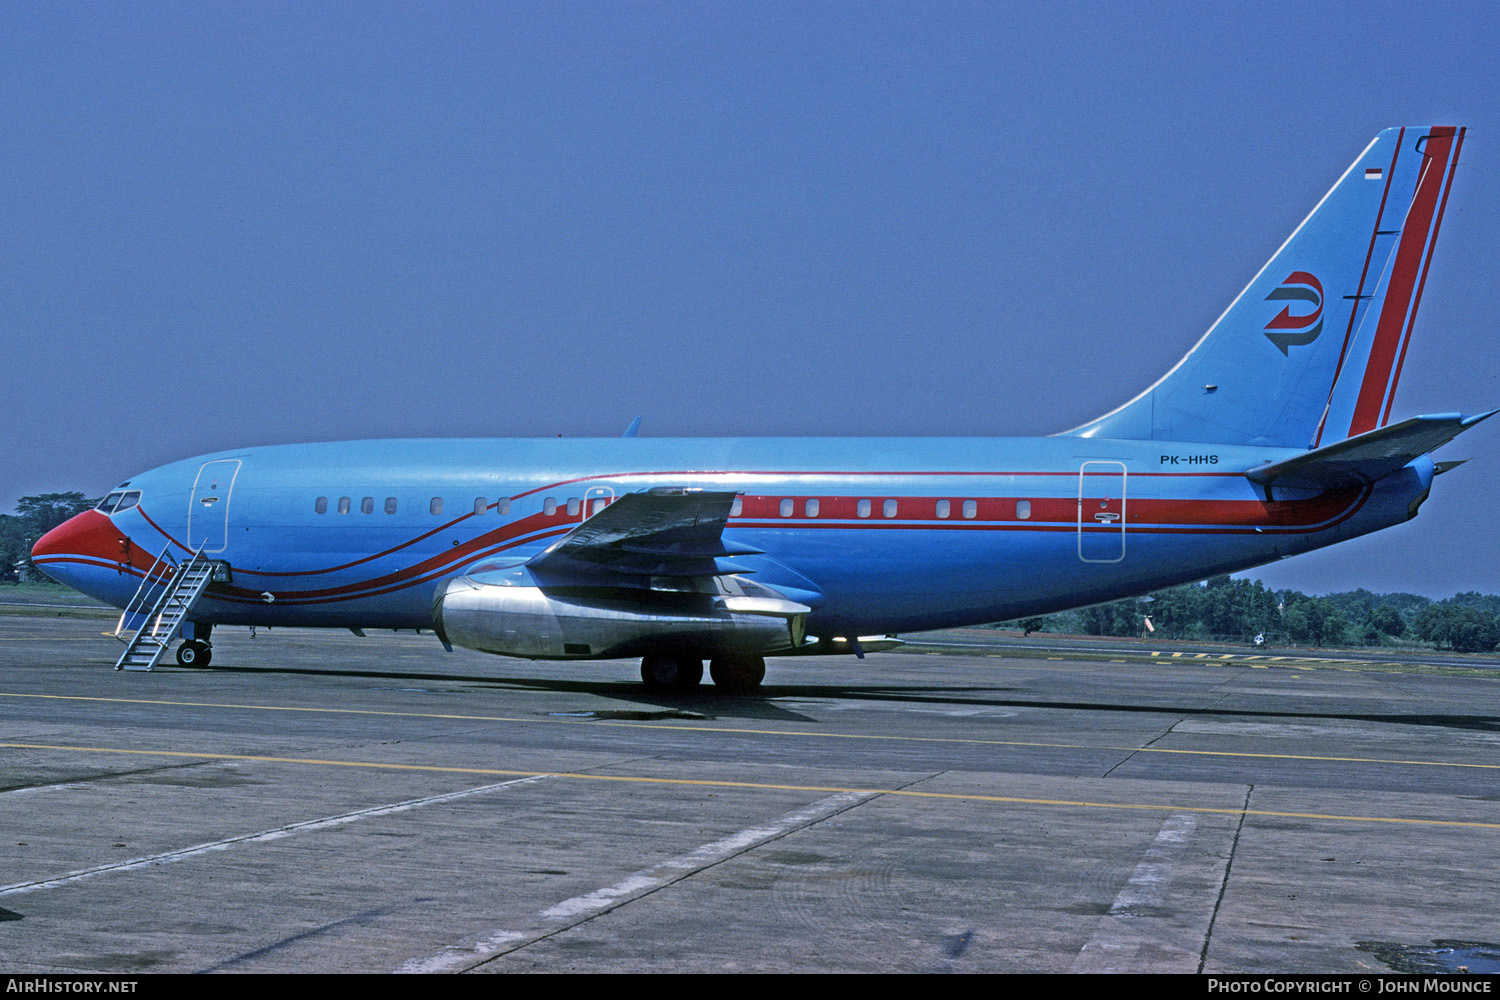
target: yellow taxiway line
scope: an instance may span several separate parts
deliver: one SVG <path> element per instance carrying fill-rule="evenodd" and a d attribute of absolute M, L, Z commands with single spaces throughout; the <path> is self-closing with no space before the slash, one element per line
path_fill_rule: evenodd
<path fill-rule="evenodd" d="M 600 719 L 540 717 L 528 718 L 471 714 L 408 712 L 404 711 L 222 703 L 0 692 L 2 697 L 274 712 L 336 714 L 402 718 L 530 724 L 574 725 L 724 734 L 781 736 L 787 737 L 1057 749 L 1261 759 L 1500 770 L 1500 763 L 1479 763 L 1390 758 L 1266 753 L 1260 752 L 1185 749 L 1101 744 L 1082 744 L 952 737 L 930 737 L 659 723 Z"/>
<path fill-rule="evenodd" d="M 1500 823 L 1401 817 L 1352 815 L 1180 805 L 1173 803 L 1127 803 L 989 795 L 974 793 L 918 791 L 910 788 L 892 789 L 751 782 L 707 779 L 666 778 L 634 775 L 607 775 L 581 772 L 521 770 L 272 756 L 4 742 L 0 748 L 87 753 L 121 754 L 196 759 L 206 761 L 235 761 L 472 775 L 491 777 L 549 777 L 588 781 L 821 793 L 850 793 L 913 798 L 1075 808 L 1184 812 L 1350 822 L 1489 829 L 1500 830 Z"/>

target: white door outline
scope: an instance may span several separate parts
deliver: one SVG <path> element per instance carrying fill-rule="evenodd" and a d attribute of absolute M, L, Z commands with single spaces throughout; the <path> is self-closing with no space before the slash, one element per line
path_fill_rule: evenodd
<path fill-rule="evenodd" d="M 189 498 L 187 528 L 187 544 L 195 552 L 201 544 L 205 553 L 221 553 L 227 548 L 229 507 L 234 483 L 241 465 L 241 460 L 218 460 L 204 463 L 200 468 Z"/>
<path fill-rule="evenodd" d="M 1116 461 L 1086 461 L 1080 466 L 1077 511 L 1078 522 L 1077 533 L 1078 554 L 1081 561 L 1092 563 L 1116 563 L 1124 560 L 1126 547 L 1126 497 L 1127 471 L 1124 463 Z"/>

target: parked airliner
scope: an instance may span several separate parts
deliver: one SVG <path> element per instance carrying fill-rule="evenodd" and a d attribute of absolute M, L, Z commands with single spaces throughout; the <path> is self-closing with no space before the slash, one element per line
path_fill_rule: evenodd
<path fill-rule="evenodd" d="M 768 656 L 863 652 L 895 645 L 892 633 L 967 625 L 1058 611 L 1248 568 L 1401 523 L 1415 516 L 1442 466 L 1428 454 L 1490 413 L 1427 415 L 1391 422 L 1396 390 L 1464 135 L 1454 127 L 1403 127 L 1381 131 L 1189 353 L 1150 389 L 1089 423 L 1048 438 L 657 439 L 635 436 L 587 440 L 380 440 L 248 448 L 195 457 L 137 475 L 36 543 L 32 558 L 53 578 L 126 610 L 121 628 L 164 645 L 179 638 L 178 662 L 205 665 L 215 624 L 433 630 L 442 643 L 535 660 L 642 657 L 642 677 L 650 687 L 687 689 L 701 682 L 705 658 L 718 685 L 736 691 L 759 686 Z"/>

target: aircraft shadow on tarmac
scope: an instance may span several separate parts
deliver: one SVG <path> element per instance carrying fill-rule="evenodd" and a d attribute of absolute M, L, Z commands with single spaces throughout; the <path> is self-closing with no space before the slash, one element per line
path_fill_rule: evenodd
<path fill-rule="evenodd" d="M 813 723 L 820 720 L 774 703 L 774 699 L 801 698 L 836 699 L 877 703 L 910 703 L 931 706 L 1013 708 L 1139 715 L 1164 715 L 1188 718 L 1269 719 L 1289 721 L 1341 721 L 1420 726 L 1480 732 L 1500 732 L 1500 717 L 1474 714 L 1253 710 L 1165 704 L 1070 701 L 994 697 L 1016 689 L 1004 687 L 931 687 L 920 685 L 901 686 L 882 684 L 767 685 L 754 694 L 719 694 L 711 684 L 690 692 L 649 691 L 636 682 L 526 677 L 489 677 L 447 673 L 303 668 L 210 666 L 208 672 L 301 675 L 457 683 L 482 687 L 513 688 L 573 694 L 591 694 L 651 707 L 645 712 L 655 718 L 685 717 L 775 719 Z M 595 718 L 623 718 L 623 713 L 588 713 Z"/>

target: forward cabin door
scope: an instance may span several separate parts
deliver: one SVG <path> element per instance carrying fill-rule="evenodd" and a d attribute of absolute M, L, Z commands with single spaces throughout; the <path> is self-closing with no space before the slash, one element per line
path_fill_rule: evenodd
<path fill-rule="evenodd" d="M 222 553 L 227 546 L 229 505 L 234 483 L 241 465 L 241 460 L 219 460 L 204 463 L 199 470 L 189 500 L 187 537 L 189 547 L 196 551 L 202 544 L 204 553 Z"/>
<path fill-rule="evenodd" d="M 1123 463 L 1114 461 L 1089 461 L 1082 463 L 1079 476 L 1077 541 L 1079 558 L 1084 562 L 1111 563 L 1122 561 L 1125 555 L 1126 535 L 1126 468 Z"/>

